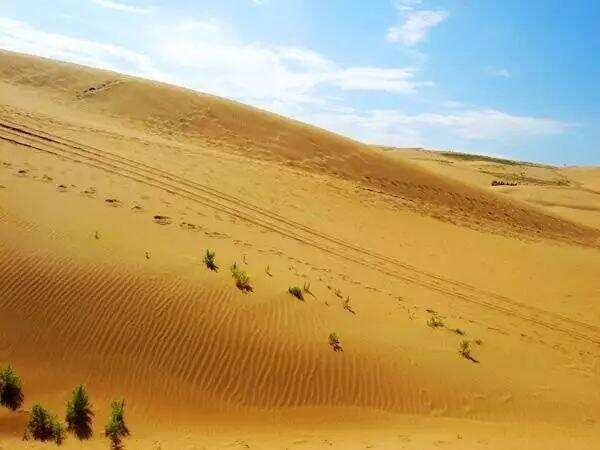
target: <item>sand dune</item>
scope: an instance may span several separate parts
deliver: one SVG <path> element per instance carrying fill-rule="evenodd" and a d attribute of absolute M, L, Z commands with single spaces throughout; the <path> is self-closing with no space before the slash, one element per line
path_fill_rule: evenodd
<path fill-rule="evenodd" d="M 600 267 L 597 168 L 557 168 L 460 157 L 421 150 L 389 151 L 370 147 L 328 132 L 234 102 L 154 82 L 8 52 L 0 52 L 0 363 L 10 361 L 23 377 L 26 399 L 22 412 L 0 411 L 0 448 L 38 448 L 20 439 L 29 407 L 38 400 L 62 415 L 67 394 L 78 382 L 88 385 L 97 414 L 96 435 L 85 447 L 107 448 L 100 432 L 110 398 L 126 397 L 132 432 L 126 448 L 398 448 L 537 448 L 595 448 L 598 441 L 598 346 L 600 342 L 597 271 Z M 236 288 L 228 269 L 234 261 L 249 274 L 254 292 L 246 295 Z M 202 265 L 205 249 L 215 249 L 220 271 L 214 274 Z M 303 302 L 287 294 L 288 286 L 310 286 Z M 462 340 L 469 340 L 475 363 L 457 354 Z M 344 352 L 332 352 L 327 336 L 338 332 Z M 491 187 L 493 179 L 517 180 L 518 187 Z M 444 322 L 440 328 L 427 326 L 433 316 Z M 71 438 L 64 447 L 83 448 Z"/>

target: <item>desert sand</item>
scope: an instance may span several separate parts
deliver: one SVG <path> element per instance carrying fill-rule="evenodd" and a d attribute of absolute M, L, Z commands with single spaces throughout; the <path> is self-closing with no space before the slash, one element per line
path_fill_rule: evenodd
<path fill-rule="evenodd" d="M 559 167 L 419 149 L 391 149 L 369 146 L 317 128 L 221 98 L 101 70 L 0 51 L 0 365 L 9 361 L 22 377 L 26 402 L 18 413 L 0 409 L 0 449 L 47 448 L 54 445 L 21 440 L 31 405 L 39 401 L 64 420 L 65 399 L 78 383 L 86 384 L 96 416 L 94 438 L 82 443 L 69 435 L 62 448 L 109 448 L 102 432 L 111 398 L 125 398 L 131 436 L 124 441 L 127 449 L 475 449 L 597 449 L 600 443 L 600 167 Z M 237 290 L 228 268 L 235 262 L 249 274 L 253 293 Z M 207 248 L 215 251 L 219 272 L 209 271 L 201 261 Z M 307 287 L 302 302 L 287 293 L 292 286 Z M 473 361 L 459 355 L 460 342 L 468 340 Z M 337 332 L 343 351 L 333 351 L 327 336 Z M 517 184 L 491 186 L 493 180 Z"/>

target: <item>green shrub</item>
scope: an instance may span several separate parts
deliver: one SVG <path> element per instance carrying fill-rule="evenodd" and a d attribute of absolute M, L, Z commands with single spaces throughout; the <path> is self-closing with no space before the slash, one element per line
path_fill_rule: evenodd
<path fill-rule="evenodd" d="M 25 435 L 27 439 L 31 438 L 42 442 L 53 441 L 58 445 L 62 444 L 64 437 L 64 430 L 63 426 L 58 420 L 39 404 L 36 404 L 32 406 L 29 420 L 26 425 L 26 430 Z"/>
<path fill-rule="evenodd" d="M 334 332 L 332 332 L 329 336 L 329 345 L 331 346 L 334 351 L 342 351 L 342 347 L 341 345 L 339 336 Z"/>
<path fill-rule="evenodd" d="M 460 342 L 459 351 L 459 355 L 466 359 L 467 359 L 475 363 L 479 362 L 471 355 L 471 349 L 469 341 L 465 340 L 464 340 Z"/>
<path fill-rule="evenodd" d="M 88 439 L 93 435 L 92 427 L 93 415 L 87 392 L 82 384 L 74 389 L 71 399 L 67 403 L 66 421 L 67 425 L 67 431 L 73 433 L 79 440 Z"/>
<path fill-rule="evenodd" d="M 204 258 L 204 263 L 208 269 L 216 272 L 219 268 L 215 261 L 215 251 L 211 252 L 211 251 L 207 249 Z"/>
<path fill-rule="evenodd" d="M 432 315 L 432 317 L 428 320 L 427 325 L 433 328 L 438 328 L 443 327 L 445 326 L 443 322 L 438 316 L 434 315 Z"/>
<path fill-rule="evenodd" d="M 253 290 L 250 284 L 250 279 L 245 271 L 241 270 L 235 262 L 231 267 L 231 272 L 234 279 L 236 283 L 237 288 L 244 292 L 252 292 Z"/>
<path fill-rule="evenodd" d="M 288 292 L 293 296 L 300 300 L 304 301 L 304 298 L 302 290 L 298 287 L 294 286 L 295 287 L 290 287 L 288 288 Z"/>
<path fill-rule="evenodd" d="M 15 411 L 21 407 L 24 399 L 24 396 L 22 390 L 22 386 L 20 378 L 12 368 L 10 364 L 0 370 L 0 405 L 1 405 L 13 411 Z"/>
<path fill-rule="evenodd" d="M 111 412 L 109 420 L 105 427 L 105 435 L 110 441 L 112 449 L 116 450 L 122 448 L 122 438 L 129 436 L 130 432 L 125 424 L 124 417 L 124 400 L 119 401 L 113 401 L 111 404 Z"/>

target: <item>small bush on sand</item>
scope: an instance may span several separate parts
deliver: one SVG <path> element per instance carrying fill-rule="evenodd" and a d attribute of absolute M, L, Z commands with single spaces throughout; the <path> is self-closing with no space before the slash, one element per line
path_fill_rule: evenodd
<path fill-rule="evenodd" d="M 29 421 L 27 422 L 25 434 L 25 439 L 31 439 L 44 442 L 49 441 L 53 441 L 58 445 L 62 444 L 64 437 L 64 430 L 63 426 L 58 420 L 39 404 L 32 405 Z"/>
<path fill-rule="evenodd" d="M 241 270 L 235 262 L 231 267 L 231 272 L 236 284 L 237 288 L 244 292 L 252 292 L 253 290 L 250 284 L 250 279 L 245 271 Z"/>
<path fill-rule="evenodd" d="M 459 351 L 459 355 L 466 359 L 467 359 L 475 363 L 479 362 L 471 355 L 471 350 L 469 341 L 463 340 L 460 344 Z"/>
<path fill-rule="evenodd" d="M 211 251 L 207 249 L 204 258 L 204 263 L 209 270 L 214 271 L 218 271 L 218 266 L 215 261 L 215 251 L 211 252 Z"/>
<path fill-rule="evenodd" d="M 337 352 L 339 351 L 343 351 L 340 341 L 340 339 L 336 332 L 332 332 L 329 336 L 329 344 L 332 348 L 333 350 Z"/>
<path fill-rule="evenodd" d="M 292 287 L 290 287 L 288 288 L 288 292 L 293 296 L 300 300 L 304 300 L 302 289 L 296 286 Z"/>
<path fill-rule="evenodd" d="M 432 317 L 428 320 L 427 325 L 433 328 L 437 328 L 444 327 L 444 323 L 443 322 L 438 316 L 434 315 L 432 315 Z"/>
<path fill-rule="evenodd" d="M 9 364 L 0 370 L 0 405 L 1 405 L 13 411 L 15 411 L 21 407 L 24 399 L 24 396 L 22 390 L 22 386 L 20 378 L 12 368 L 10 364 Z"/>
<path fill-rule="evenodd" d="M 71 399 L 67 403 L 66 421 L 67 425 L 67 431 L 73 433 L 79 440 L 89 439 L 93 433 L 92 428 L 93 414 L 87 393 L 83 385 L 80 385 L 73 390 Z"/>
<path fill-rule="evenodd" d="M 105 427 L 105 435 L 110 441 L 111 445 L 111 449 L 116 450 L 123 448 L 122 445 L 122 439 L 129 436 L 130 432 L 125 424 L 124 417 L 124 400 L 119 401 L 113 401 L 111 404 L 111 413 L 108 422 Z"/>

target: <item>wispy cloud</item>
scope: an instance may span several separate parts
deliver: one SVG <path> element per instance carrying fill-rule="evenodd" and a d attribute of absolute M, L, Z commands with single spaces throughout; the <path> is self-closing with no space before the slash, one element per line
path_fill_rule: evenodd
<path fill-rule="evenodd" d="M 195 87 L 226 96 L 236 93 L 238 99 L 259 103 L 264 106 L 272 102 L 318 103 L 323 95 L 316 93 L 320 87 L 327 86 L 346 91 L 377 91 L 398 94 L 412 94 L 432 83 L 418 79 L 418 72 L 414 68 L 400 67 L 343 66 L 319 53 L 307 48 L 277 45 L 260 42 L 245 43 L 221 30 L 209 32 L 207 26 L 200 29 L 189 29 L 187 33 L 180 33 L 176 36 L 161 36 L 156 47 L 158 56 L 175 70 L 186 70 Z"/>
<path fill-rule="evenodd" d="M 439 10 L 413 10 L 402 3 L 400 11 L 403 20 L 399 25 L 388 28 L 387 39 L 390 42 L 400 42 L 408 46 L 413 46 L 426 40 L 429 30 L 445 20 L 448 16 L 447 12 Z"/>
<path fill-rule="evenodd" d="M 58 34 L 45 32 L 19 21 L 0 17 L 0 48 L 30 54 L 67 61 L 120 72 L 151 78 L 160 78 L 160 73 L 155 69 L 150 57 L 120 46 L 95 42 L 90 40 L 74 38 Z"/>
<path fill-rule="evenodd" d="M 511 77 L 511 73 L 505 68 L 488 68 L 486 71 L 488 74 L 494 77 L 506 78 L 510 78 Z"/>
<path fill-rule="evenodd" d="M 314 123 L 347 135 L 373 143 L 399 146 L 430 145 L 427 136 L 433 132 L 446 131 L 458 138 L 472 141 L 519 138 L 540 135 L 556 135 L 565 133 L 576 126 L 551 119 L 513 115 L 493 109 L 466 109 L 445 114 L 435 113 L 407 114 L 396 110 L 373 110 L 362 113 L 340 114 L 318 114 L 306 118 Z"/>
<path fill-rule="evenodd" d="M 152 12 L 153 8 L 149 6 L 135 6 L 111 0 L 90 0 L 95 4 L 107 8 L 123 12 L 138 14 L 147 14 Z"/>

